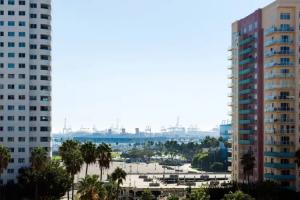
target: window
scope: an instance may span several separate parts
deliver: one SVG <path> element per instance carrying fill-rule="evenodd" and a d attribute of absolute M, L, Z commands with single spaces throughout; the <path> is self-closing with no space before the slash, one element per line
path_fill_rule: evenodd
<path fill-rule="evenodd" d="M 8 32 L 8 36 L 10 37 L 14 37 L 15 36 L 15 32 Z"/>
<path fill-rule="evenodd" d="M 26 26 L 26 22 L 24 21 L 19 21 L 19 26 Z"/>
<path fill-rule="evenodd" d="M 9 174 L 13 174 L 14 173 L 14 169 L 7 169 L 7 173 Z"/>
<path fill-rule="evenodd" d="M 19 3 L 19 5 L 26 5 L 26 2 L 24 0 L 20 0 Z"/>
<path fill-rule="evenodd" d="M 15 68 L 15 64 L 13 63 L 8 63 L 8 68 L 11 69 Z"/>
<path fill-rule="evenodd" d="M 15 53 L 8 53 L 8 57 L 10 58 L 14 58 L 15 57 Z"/>
<path fill-rule="evenodd" d="M 15 0 L 8 0 L 8 5 L 15 5 Z"/>
<path fill-rule="evenodd" d="M 19 132 L 25 132 L 25 127 L 18 127 Z M 25 139 L 24 140 L 25 142 Z M 20 142 L 20 141 L 19 140 L 19 142 Z"/>
<path fill-rule="evenodd" d="M 19 11 L 19 16 L 25 16 L 26 14 L 26 12 L 24 11 Z"/>
<path fill-rule="evenodd" d="M 4 21 L 0 21 L 0 26 L 4 26 Z"/>
<path fill-rule="evenodd" d="M 8 126 L 7 129 L 8 132 L 13 132 L 14 131 L 14 127 L 12 126 Z"/>
<path fill-rule="evenodd" d="M 37 8 L 37 4 L 35 3 L 31 3 L 30 6 L 30 8 Z"/>
<path fill-rule="evenodd" d="M 30 18 L 37 18 L 37 15 L 35 14 L 30 14 Z"/>
<path fill-rule="evenodd" d="M 15 26 L 15 22 L 13 21 L 8 21 L 8 26 Z"/>
<path fill-rule="evenodd" d="M 25 148 L 21 147 L 22 148 L 18 148 L 18 152 L 20 153 L 24 153 L 25 152 Z"/>
<path fill-rule="evenodd" d="M 18 163 L 25 163 L 25 158 L 18 158 Z"/>
<path fill-rule="evenodd" d="M 16 14 L 15 13 L 14 11 L 8 11 L 8 15 L 12 16 Z"/>
<path fill-rule="evenodd" d="M 23 48 L 26 47 L 26 43 L 24 42 L 20 42 L 19 45 L 19 47 Z"/>
<path fill-rule="evenodd" d="M 15 43 L 13 42 L 8 42 L 8 47 L 15 47 Z"/>
<path fill-rule="evenodd" d="M 290 18 L 290 13 L 281 13 L 280 15 L 280 19 L 283 20 L 289 20 Z"/>
<path fill-rule="evenodd" d="M 26 107 L 23 105 L 22 105 L 18 106 L 19 111 L 20 110 L 23 110 L 24 111 Z"/>
<path fill-rule="evenodd" d="M 23 63 L 20 63 L 19 66 L 19 68 L 25 68 L 27 66 Z"/>
<path fill-rule="evenodd" d="M 19 32 L 19 37 L 25 37 L 26 33 L 24 32 Z"/>

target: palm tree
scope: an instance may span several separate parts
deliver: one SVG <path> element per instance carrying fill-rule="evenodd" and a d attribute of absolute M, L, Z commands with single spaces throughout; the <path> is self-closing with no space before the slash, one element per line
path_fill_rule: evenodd
<path fill-rule="evenodd" d="M 97 152 L 98 162 L 100 170 L 100 179 L 102 182 L 103 174 L 103 169 L 109 169 L 110 165 L 110 164 L 112 161 L 112 150 L 110 146 L 104 143 L 102 144 L 100 144 L 97 148 Z"/>
<path fill-rule="evenodd" d="M 85 177 L 86 177 L 88 172 L 88 168 L 89 164 L 92 164 L 96 162 L 97 154 L 97 149 L 95 144 L 91 142 L 87 142 L 83 144 L 82 144 L 80 149 L 85 163 L 86 163 L 86 168 Z"/>
<path fill-rule="evenodd" d="M 80 200 L 97 200 L 104 199 L 106 195 L 105 194 L 105 188 L 104 188 L 102 183 L 97 179 L 100 178 L 96 175 L 91 176 L 87 175 L 85 178 L 80 181 L 79 182 L 78 188 L 78 192 L 80 195 Z"/>
<path fill-rule="evenodd" d="M 72 179 L 72 200 L 73 200 L 74 196 L 74 178 L 76 173 L 80 172 L 82 166 L 84 161 L 80 150 L 80 145 L 78 142 L 70 140 L 66 140 L 62 145 L 59 150 L 60 155 L 68 173 L 71 175 Z M 68 193 L 68 200 L 69 198 L 69 191 Z"/>
<path fill-rule="evenodd" d="M 39 147 L 37 148 L 35 148 L 32 150 L 30 159 L 32 171 L 35 178 L 35 199 L 37 200 L 39 196 L 38 179 L 44 169 L 46 168 L 49 161 L 49 159 L 47 155 L 47 151 L 43 148 Z"/>
<path fill-rule="evenodd" d="M 255 164 L 255 158 L 251 152 L 247 152 L 249 153 L 244 154 L 241 159 L 241 163 L 243 167 L 244 178 L 247 177 L 248 185 L 250 182 L 250 175 L 252 175 Z"/>
<path fill-rule="evenodd" d="M 11 155 L 9 149 L 1 145 L 0 146 L 0 178 L 2 173 L 3 173 L 4 169 L 6 169 L 9 163 L 10 158 L 11 160 Z"/>
<path fill-rule="evenodd" d="M 127 175 L 127 173 L 122 169 L 118 167 L 117 167 L 111 175 L 111 180 L 117 184 L 117 198 L 118 200 L 118 196 L 120 191 L 120 185 L 124 184 L 123 183 L 123 180 L 125 180 Z"/>
<path fill-rule="evenodd" d="M 300 167 L 300 149 L 298 149 L 295 153 L 295 162 L 297 165 L 299 169 Z"/>

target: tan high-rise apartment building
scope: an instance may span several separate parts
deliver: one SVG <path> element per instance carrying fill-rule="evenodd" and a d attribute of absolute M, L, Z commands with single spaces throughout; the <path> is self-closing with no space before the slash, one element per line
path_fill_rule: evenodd
<path fill-rule="evenodd" d="M 294 190 L 300 191 L 300 173 L 299 169 L 295 163 L 295 153 L 300 147 L 300 115 L 299 106 L 300 94 L 299 90 L 300 78 L 300 0 L 278 0 L 265 7 L 256 11 L 243 19 L 237 21 L 232 24 L 232 42 L 230 50 L 232 55 L 230 59 L 232 63 L 230 68 L 231 73 L 229 78 L 232 80 L 230 96 L 232 100 L 232 159 L 232 164 L 231 168 L 233 180 L 241 182 L 245 179 L 241 163 L 241 157 L 245 154 L 251 152 L 255 158 L 255 166 L 250 180 L 254 182 L 266 180 L 270 180 L 278 183 L 283 187 Z"/>

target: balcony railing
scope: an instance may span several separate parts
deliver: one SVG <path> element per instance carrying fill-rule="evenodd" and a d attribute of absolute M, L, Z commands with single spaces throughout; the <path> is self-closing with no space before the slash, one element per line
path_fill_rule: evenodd
<path fill-rule="evenodd" d="M 281 100 L 285 101 L 290 100 L 294 100 L 294 97 L 290 96 L 267 96 L 266 95 L 265 100 L 271 100 L 269 101 L 276 100 Z"/>
<path fill-rule="evenodd" d="M 267 134 L 281 134 L 288 135 L 293 134 L 295 133 L 295 129 L 265 129 L 264 133 L 265 132 Z"/>
<path fill-rule="evenodd" d="M 247 48 L 243 50 L 242 49 L 239 53 L 239 55 L 244 55 L 250 53 L 254 50 L 252 47 L 248 47 L 250 48 Z"/>
<path fill-rule="evenodd" d="M 255 39 L 253 38 L 255 37 L 251 36 L 250 37 L 243 39 L 242 38 L 239 42 L 239 46 L 241 46 L 251 42 Z"/>
<path fill-rule="evenodd" d="M 266 175 L 265 173 L 265 178 L 268 179 L 281 181 L 288 180 L 295 180 L 296 176 L 295 178 L 295 175 L 279 175 L 268 173 Z"/>
<path fill-rule="evenodd" d="M 248 119 L 250 120 L 239 120 L 239 124 L 249 124 L 254 123 L 254 120 Z"/>
<path fill-rule="evenodd" d="M 243 134 L 241 135 L 248 134 L 253 134 L 254 132 L 255 131 L 251 129 L 245 130 L 247 129 L 243 130 L 239 130 L 239 134 Z"/>
<path fill-rule="evenodd" d="M 265 112 L 294 112 L 294 108 L 286 108 L 282 107 L 284 108 L 280 107 L 270 107 L 272 108 L 267 108 L 266 107 Z"/>
<path fill-rule="evenodd" d="M 270 57 L 278 55 L 294 55 L 294 52 L 292 51 L 283 51 L 279 50 L 281 51 L 269 51 L 265 52 L 265 56 L 268 57 Z"/>
<path fill-rule="evenodd" d="M 296 121 L 293 119 L 280 119 L 274 118 L 276 119 L 272 118 L 267 119 L 269 118 L 265 119 L 265 123 L 293 123 Z"/>
<path fill-rule="evenodd" d="M 289 146 L 293 146 L 294 144 L 294 142 L 292 141 L 266 141 L 265 144 L 268 145 L 276 145 Z"/>
<path fill-rule="evenodd" d="M 295 154 L 294 152 L 265 152 L 264 155 L 268 157 L 272 157 L 285 158 L 292 158 L 296 155 Z"/>
<path fill-rule="evenodd" d="M 253 102 L 255 100 L 251 99 L 243 99 L 245 100 L 241 100 L 240 99 L 239 104 L 243 104 L 241 105 L 245 104 L 249 104 Z"/>
<path fill-rule="evenodd" d="M 253 58 L 247 58 L 239 62 L 239 65 L 244 65 L 249 63 L 254 62 L 255 59 Z"/>
<path fill-rule="evenodd" d="M 271 27 L 267 29 L 266 29 L 264 34 L 267 35 L 269 35 L 273 33 L 280 32 L 293 32 L 294 30 L 294 28 L 289 26 L 290 27 L 281 28 L 275 27 Z"/>
<path fill-rule="evenodd" d="M 293 88 L 296 86 L 293 84 L 269 84 L 271 85 L 266 85 L 265 88 L 266 90 L 277 89 L 282 89 Z"/>
<path fill-rule="evenodd" d="M 255 71 L 254 67 L 251 67 L 240 71 L 239 74 L 239 75 L 243 75 L 254 72 Z"/>
<path fill-rule="evenodd" d="M 239 81 L 239 85 L 249 84 L 250 83 L 254 81 L 256 79 L 252 78 L 247 78 L 249 79 L 246 79 Z"/>
<path fill-rule="evenodd" d="M 239 110 L 239 114 L 250 114 L 254 113 L 254 110 L 252 109 L 245 109 L 243 110 Z"/>
<path fill-rule="evenodd" d="M 265 47 L 277 44 L 293 44 L 293 40 L 287 39 L 270 39 L 272 40 L 267 40 L 264 45 Z"/>
<path fill-rule="evenodd" d="M 283 79 L 287 78 L 291 78 L 295 77 L 295 74 L 293 73 L 278 73 L 274 74 L 268 73 L 265 75 L 265 79 L 279 78 L 283 78 Z"/>
<path fill-rule="evenodd" d="M 276 67 L 274 66 L 286 67 L 290 67 L 294 66 L 294 63 L 291 62 L 283 63 L 279 61 L 274 61 L 272 62 L 268 62 L 264 64 L 265 68 Z"/>
<path fill-rule="evenodd" d="M 239 144 L 244 145 L 250 145 L 254 144 L 254 140 L 253 139 L 250 139 L 246 140 L 239 140 Z"/>
<path fill-rule="evenodd" d="M 295 169 L 296 166 L 295 163 L 265 163 L 264 166 L 269 168 L 282 169 Z"/>
<path fill-rule="evenodd" d="M 248 89 L 241 90 L 239 93 L 243 95 L 244 94 L 248 94 L 252 92 L 254 90 L 252 88 L 248 88 Z"/>

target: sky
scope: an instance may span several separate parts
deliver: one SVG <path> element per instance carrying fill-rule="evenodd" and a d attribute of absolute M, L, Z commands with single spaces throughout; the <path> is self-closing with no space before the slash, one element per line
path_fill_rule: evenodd
<path fill-rule="evenodd" d="M 215 127 L 224 120 L 230 119 L 227 113 L 230 109 L 227 105 L 230 100 L 226 95 L 231 91 L 227 88 L 229 81 L 227 77 L 229 71 L 226 67 L 231 64 L 227 59 L 229 54 L 227 50 L 231 43 L 231 23 L 272 2 L 272 0 L 212 0 L 206 1 L 195 0 L 52 0 L 53 26 L 53 56 L 52 71 L 53 89 L 52 120 L 53 132 L 60 132 L 64 126 L 64 119 L 67 119 L 67 127 L 75 130 L 95 127 L 100 130 L 118 125 L 132 131 L 136 126 L 142 130 L 147 126 L 151 126 L 153 130 L 160 130 L 161 126 L 167 127 L 175 124 L 178 117 L 181 125 L 188 127 L 192 125 L 204 130 L 209 130 Z"/>

